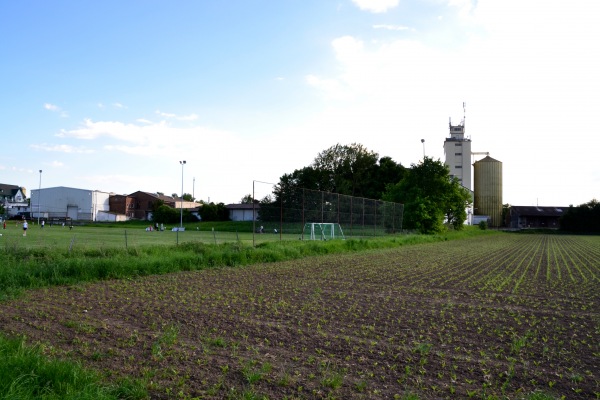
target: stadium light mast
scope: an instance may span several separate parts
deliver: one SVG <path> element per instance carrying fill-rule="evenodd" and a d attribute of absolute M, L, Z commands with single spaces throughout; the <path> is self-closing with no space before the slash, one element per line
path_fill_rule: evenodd
<path fill-rule="evenodd" d="M 183 174 L 184 168 L 183 168 L 186 163 L 185 159 L 184 161 L 180 161 L 180 163 L 182 170 L 181 189 L 180 208 L 180 229 L 183 228 L 183 223 L 182 225 L 183 219 Z"/>
<path fill-rule="evenodd" d="M 38 219 L 37 221 L 39 226 L 40 222 L 41 204 L 41 183 L 42 175 L 42 171 L 40 168 L 39 173 L 39 179 L 38 198 Z"/>
<path fill-rule="evenodd" d="M 423 154 L 424 160 L 426 155 L 425 150 L 425 139 L 421 139 L 421 142 L 423 146 Z"/>

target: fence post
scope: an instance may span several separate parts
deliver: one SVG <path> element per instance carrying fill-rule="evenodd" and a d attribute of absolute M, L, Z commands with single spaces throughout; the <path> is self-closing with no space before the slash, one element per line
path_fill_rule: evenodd
<path fill-rule="evenodd" d="M 305 219 L 305 190 L 306 189 L 302 188 L 302 225 L 301 236 L 301 240 L 304 240 L 303 231 L 304 233 Z"/>
<path fill-rule="evenodd" d="M 376 230 L 377 224 L 377 207 L 378 203 L 376 202 L 375 201 L 374 214 L 374 236 L 377 236 Z"/>
<path fill-rule="evenodd" d="M 362 231 L 365 232 L 364 230 L 365 228 L 365 198 L 363 198 L 362 215 Z"/>
<path fill-rule="evenodd" d="M 325 222 L 324 221 L 324 192 L 321 192 L 321 223 Z"/>
<path fill-rule="evenodd" d="M 350 196 L 350 236 L 354 236 L 354 235 L 352 231 L 352 227 L 354 222 L 354 214 L 353 216 L 354 210 L 354 204 L 352 204 L 352 200 L 354 199 L 354 196 Z"/>
<path fill-rule="evenodd" d="M 338 192 L 337 197 L 337 223 L 340 224 L 340 195 Z"/>

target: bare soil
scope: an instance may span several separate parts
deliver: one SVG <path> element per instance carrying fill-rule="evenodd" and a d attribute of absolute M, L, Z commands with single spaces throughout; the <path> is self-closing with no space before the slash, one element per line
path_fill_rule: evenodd
<path fill-rule="evenodd" d="M 227 268 L 39 290 L 27 293 L 23 298 L 0 304 L 0 329 L 8 334 L 25 335 L 29 343 L 42 343 L 48 355 L 77 360 L 111 378 L 125 375 L 146 380 L 153 398 L 311 398 L 400 398 L 411 393 L 423 399 L 482 397 L 491 395 L 512 399 L 537 390 L 571 399 L 598 398 L 599 389 L 599 351 L 600 315 L 598 311 L 599 268 L 596 243 L 569 237 L 509 236 L 498 238 L 483 238 L 340 256 L 330 256 L 241 268 Z M 555 247 L 564 241 L 576 240 L 576 246 Z M 571 254 L 572 258 L 553 256 Z"/>

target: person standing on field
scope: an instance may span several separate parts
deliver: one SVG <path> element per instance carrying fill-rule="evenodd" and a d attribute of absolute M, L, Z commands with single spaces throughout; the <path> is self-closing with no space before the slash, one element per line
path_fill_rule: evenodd
<path fill-rule="evenodd" d="M 26 236 L 27 230 L 28 228 L 28 224 L 26 220 L 24 220 L 23 225 L 23 236 Z"/>

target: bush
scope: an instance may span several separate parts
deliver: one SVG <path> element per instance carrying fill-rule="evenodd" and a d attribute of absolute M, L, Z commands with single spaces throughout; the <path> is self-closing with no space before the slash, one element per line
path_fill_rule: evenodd
<path fill-rule="evenodd" d="M 487 222 L 485 221 L 480 221 L 478 225 L 481 230 L 486 230 L 487 228 Z"/>

